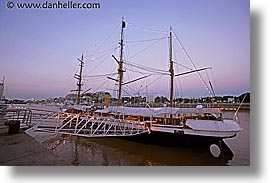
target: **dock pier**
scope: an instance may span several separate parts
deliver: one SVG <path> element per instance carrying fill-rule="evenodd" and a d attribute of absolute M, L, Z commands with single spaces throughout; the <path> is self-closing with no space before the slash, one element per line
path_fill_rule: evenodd
<path fill-rule="evenodd" d="M 4 124 L 8 121 L 4 116 L 6 115 L 0 112 L 0 155 L 1 153 L 0 160 L 0 165 L 3 166 L 66 166 L 71 165 L 62 158 L 55 154 L 35 140 L 35 139 L 28 135 L 24 130 L 20 129 L 17 133 L 11 134 L 8 133 L 9 127 Z M 20 110 L 20 113 L 24 114 L 24 110 Z M 22 120 L 21 123 L 22 126 Z"/>

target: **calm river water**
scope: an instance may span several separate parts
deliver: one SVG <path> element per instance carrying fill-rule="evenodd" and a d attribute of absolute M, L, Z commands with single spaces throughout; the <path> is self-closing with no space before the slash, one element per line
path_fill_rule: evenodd
<path fill-rule="evenodd" d="M 166 147 L 143 144 L 116 138 L 84 138 L 69 136 L 63 136 L 29 131 L 28 133 L 33 136 L 44 145 L 50 149 L 56 154 L 63 158 L 72 165 L 81 166 L 141 166 L 178 166 L 215 165 L 228 166 L 237 165 L 246 166 L 250 165 L 250 116 L 250 112 L 240 112 L 238 113 L 240 124 L 243 129 L 235 138 L 225 140 L 225 143 L 230 147 L 234 154 L 234 157 L 222 156 L 216 158 L 211 154 L 208 148 L 199 149 L 201 148 L 170 147 Z M 233 116 L 233 112 L 225 112 L 224 116 Z"/>

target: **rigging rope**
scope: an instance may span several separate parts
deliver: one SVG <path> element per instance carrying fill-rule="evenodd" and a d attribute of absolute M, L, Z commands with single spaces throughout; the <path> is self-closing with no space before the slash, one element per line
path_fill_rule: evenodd
<path fill-rule="evenodd" d="M 132 69 L 125 67 L 124 66 L 125 69 L 130 71 L 138 73 L 144 75 L 149 75 L 147 74 L 152 75 L 170 75 L 168 74 L 161 73 L 155 72 L 146 72 Z"/>
<path fill-rule="evenodd" d="M 126 46 L 125 51 L 126 49 L 125 53 L 126 57 L 125 64 L 127 62 L 131 63 L 130 52 L 130 50 L 128 44 L 126 44 Z M 127 72 L 127 75 L 129 80 L 133 80 L 134 76 L 133 78 L 133 73 L 129 72 Z M 137 87 L 135 83 L 132 84 L 134 88 L 135 91 Z M 125 39 L 127 43 L 128 41 L 126 35 L 125 34 Z M 126 67 L 125 69 L 127 70 Z M 130 65 L 129 67 L 131 67 Z"/>
<path fill-rule="evenodd" d="M 130 41 L 126 41 L 126 43 L 135 43 L 146 42 L 155 41 L 161 39 L 163 39 L 163 37 L 159 38 L 158 38 L 143 40 L 138 40 Z"/>
<path fill-rule="evenodd" d="M 129 64 L 125 61 L 125 65 L 129 65 L 128 66 L 127 70 L 131 70 L 135 72 L 142 74 L 146 74 L 145 73 L 138 70 L 134 70 L 133 67 L 144 70 L 148 72 L 148 74 L 156 75 L 160 75 L 161 76 L 157 78 L 151 82 L 146 87 L 146 88 L 162 77 L 164 75 L 170 75 L 169 71 L 162 70 L 136 64 L 130 61 L 133 58 L 144 52 L 162 40 L 168 37 L 168 35 L 169 31 L 150 29 L 138 26 L 129 22 L 127 22 L 127 23 L 135 28 L 151 32 L 164 33 L 166 33 L 165 37 L 144 40 L 124 41 L 127 43 L 136 43 L 154 41 L 153 43 L 141 50 L 136 53 L 132 56 L 130 58 L 129 50 L 127 46 L 126 53 L 126 54 L 128 58 L 126 60 L 129 60 Z M 107 57 L 105 57 L 104 56 L 108 54 L 112 51 L 112 52 L 118 49 L 120 47 L 116 47 L 110 49 L 84 56 L 87 58 L 92 57 L 96 55 L 102 54 L 104 54 L 96 58 L 97 59 L 104 57 L 102 61 L 96 65 L 93 69 L 88 72 L 87 74 L 91 72 L 101 65 L 102 63 L 106 61 Z M 194 69 L 198 69 L 197 68 L 194 63 L 187 51 L 179 39 L 177 35 L 174 30 L 172 30 L 174 34 L 177 41 L 187 57 L 189 61 L 194 68 Z M 199 72 L 197 72 L 198 75 L 201 81 L 212 97 L 212 93 L 215 96 L 211 82 L 210 85 L 212 89 L 212 91 L 208 86 Z M 98 51 L 113 34 L 118 28 L 120 25 L 119 23 L 112 32 L 100 45 L 97 49 L 96 51 Z M 91 76 L 85 76 L 86 78 L 103 77 L 111 75 L 109 74 L 101 74 L 103 75 Z M 193 69 L 175 62 L 174 63 L 190 70 L 194 70 Z M 142 85 L 138 90 L 136 85 L 134 85 L 135 90 L 143 91 L 145 89 L 140 90 L 142 86 Z M 175 83 L 176 85 L 176 91 L 179 95 L 177 83 Z M 129 78 L 133 76 L 134 75 L 130 75 L 127 71 L 127 74 Z M 105 82 L 100 86 L 96 89 L 96 90 L 104 85 L 107 82 Z M 206 70 L 206 73 L 209 81 L 210 83 L 210 79 L 208 74 Z M 85 63 L 89 63 L 95 59 L 93 58 L 91 59 L 94 59 Z M 181 83 L 180 81 L 180 88 L 182 91 Z M 124 90 L 123 91 L 129 94 L 130 95 L 129 93 Z M 213 76 L 213 73 L 211 69 L 212 74 Z M 130 89 L 130 86 L 126 86 L 129 87 Z"/>
<path fill-rule="evenodd" d="M 106 74 L 96 75 L 90 76 L 84 75 L 83 78 L 92 78 L 101 77 L 112 76 L 118 73 L 108 73 Z"/>
<path fill-rule="evenodd" d="M 99 52 L 88 55 L 85 55 L 85 58 L 93 57 L 93 56 L 107 52 L 115 50 L 120 47 L 117 46 L 112 48 Z M 88 63 L 90 62 L 86 62 L 86 64 Z"/>
<path fill-rule="evenodd" d="M 94 92 L 95 92 L 109 81 L 107 79 L 106 81 L 102 83 L 99 87 L 94 90 Z"/>
<path fill-rule="evenodd" d="M 194 70 L 192 68 L 185 66 L 176 62 L 174 62 L 175 64 L 183 67 L 190 70 Z"/>
<path fill-rule="evenodd" d="M 73 72 L 69 75 L 67 76 L 69 76 L 66 83 L 67 83 L 65 89 L 64 87 L 63 92 L 69 89 L 69 86 L 74 78 L 75 73 L 76 73 L 78 69 L 77 65 L 78 67 L 78 62 L 75 66 L 75 68 Z"/>
<path fill-rule="evenodd" d="M 149 86 L 158 80 L 162 77 L 164 76 L 162 75 L 159 76 L 159 77 L 152 81 L 147 85 L 146 86 L 146 87 L 141 90 L 140 91 L 140 92 L 143 91 L 143 90 L 148 88 L 148 86 Z"/>
<path fill-rule="evenodd" d="M 117 25 L 113 30 L 110 35 L 108 35 L 106 39 L 102 42 L 96 50 L 95 52 L 97 52 L 105 43 L 114 33 L 120 26 L 120 23 L 118 24 Z"/>
<path fill-rule="evenodd" d="M 108 59 L 106 58 L 109 58 L 111 52 L 108 52 L 103 55 L 97 58 L 94 59 L 96 60 L 103 57 L 104 56 L 105 56 L 101 62 L 100 62 L 94 67 L 89 71 L 85 74 L 87 75 L 96 69 L 104 62 Z M 118 47 L 115 49 L 110 51 L 114 52 Z"/>
<path fill-rule="evenodd" d="M 95 58 L 91 58 L 91 60 L 87 62 L 86 60 L 86 64 L 91 62 L 94 61 L 95 61 L 107 55 L 109 55 L 117 50 L 119 47 L 115 47 L 111 49 L 110 49 L 107 51 L 104 52 L 106 53 Z"/>
<path fill-rule="evenodd" d="M 191 58 L 187 51 L 179 39 L 177 35 L 174 30 L 172 30 L 174 34 L 177 41 L 187 57 L 192 66 L 196 69 L 197 69 L 197 68 Z M 214 94 L 213 93 L 208 86 L 199 72 L 197 72 L 198 75 L 200 79 L 211 96 L 211 98 Z"/>
<path fill-rule="evenodd" d="M 131 62 L 131 59 L 140 54 L 144 52 L 156 44 L 160 41 L 167 38 L 168 35 L 164 35 L 166 36 L 159 38 L 151 39 L 136 41 L 127 41 L 126 39 L 126 43 L 134 43 L 141 42 L 156 41 L 154 42 L 145 48 L 134 55 L 130 57 L 128 44 L 126 44 L 126 56 L 128 57 L 125 61 L 125 65 L 129 67 L 124 67 L 128 70 L 144 75 L 144 74 L 157 75 L 165 75 L 163 74 L 169 75 L 168 72 L 168 71 L 161 70 L 153 68 L 147 66 L 147 67 L 142 65 Z M 136 84 L 133 84 L 131 88 L 133 87 L 135 92 L 135 93 L 139 92 L 141 88 L 140 87 L 138 88 Z M 130 72 L 127 72 L 128 77 L 132 76 L 134 76 L 128 73 Z M 141 71 L 133 69 L 134 68 L 139 69 L 143 71 Z M 146 74 L 144 71 L 144 70 L 148 72 Z M 128 93 L 130 93 L 129 91 Z"/>
<path fill-rule="evenodd" d="M 167 35 L 159 39 L 158 40 L 147 47 L 138 52 L 129 58 L 130 59 L 135 57 L 145 51 L 159 42 L 163 39 L 167 38 Z"/>
<path fill-rule="evenodd" d="M 207 69 L 205 71 L 207 76 L 210 87 L 212 92 L 215 98 L 215 94 L 214 89 L 211 82 L 210 78 L 208 74 Z"/>
<path fill-rule="evenodd" d="M 169 71 L 168 71 L 157 69 L 152 68 L 147 66 L 143 66 L 135 63 L 136 64 L 132 63 L 133 64 L 128 63 L 126 64 L 134 67 L 135 67 L 139 69 L 146 70 L 146 71 L 158 74 L 165 75 L 170 75 Z"/>
<path fill-rule="evenodd" d="M 180 90 L 180 94 L 179 94 L 179 91 L 178 94 L 179 96 L 181 94 L 182 96 L 183 94 L 183 93 L 181 81 L 181 79 L 180 81 L 181 77 L 178 77 Z M 173 49 L 174 53 L 173 55 L 174 55 L 175 60 L 177 60 L 176 55 L 175 49 Z M 176 65 L 177 72 L 179 72 L 179 68 L 177 67 L 180 65 Z M 177 82 L 175 82 L 176 84 L 177 84 Z M 175 61 L 174 63 L 176 63 Z M 177 81 L 176 79 L 175 81 Z M 176 85 L 176 86 L 177 86 L 177 85 Z"/>
<path fill-rule="evenodd" d="M 214 75 L 212 68 L 211 67 L 211 72 L 214 83 L 214 88 L 217 94 L 218 91 L 215 78 Z"/>
<path fill-rule="evenodd" d="M 167 33 L 170 31 L 165 31 L 161 30 L 151 29 L 138 26 L 129 22 L 128 23 L 127 21 L 128 25 L 134 26 L 132 27 L 143 30 L 150 32 L 161 33 Z"/>

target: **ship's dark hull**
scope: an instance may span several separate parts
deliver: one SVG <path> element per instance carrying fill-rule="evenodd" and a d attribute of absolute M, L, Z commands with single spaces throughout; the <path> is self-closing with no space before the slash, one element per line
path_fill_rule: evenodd
<path fill-rule="evenodd" d="M 145 133 L 137 135 L 121 137 L 121 138 L 141 143 L 153 145 L 165 146 L 182 147 L 203 148 L 208 148 L 213 144 L 217 145 L 223 153 L 228 153 L 233 155 L 233 154 L 231 150 L 224 142 L 222 138 L 212 137 L 201 136 L 189 135 L 177 133 L 171 133 L 163 132 L 151 131 L 151 133 Z"/>

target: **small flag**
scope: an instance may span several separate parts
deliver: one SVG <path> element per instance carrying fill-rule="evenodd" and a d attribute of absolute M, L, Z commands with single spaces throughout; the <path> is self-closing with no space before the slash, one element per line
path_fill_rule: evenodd
<path fill-rule="evenodd" d="M 125 28 L 126 26 L 126 22 L 124 21 L 122 21 L 122 28 Z"/>

